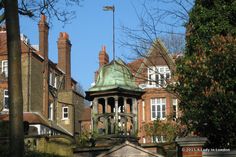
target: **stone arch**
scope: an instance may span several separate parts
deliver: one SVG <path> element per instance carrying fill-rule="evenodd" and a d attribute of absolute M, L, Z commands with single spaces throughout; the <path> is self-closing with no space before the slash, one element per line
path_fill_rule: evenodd
<path fill-rule="evenodd" d="M 133 102 L 131 98 L 128 98 L 126 101 L 126 112 L 129 113 L 133 113 L 133 108 L 132 110 L 133 106 Z"/>
<path fill-rule="evenodd" d="M 119 97 L 118 100 L 118 112 L 123 113 L 124 113 L 124 98 L 123 97 Z"/>
<path fill-rule="evenodd" d="M 99 98 L 98 101 L 98 114 L 104 114 L 105 112 L 105 99 L 103 98 Z"/>
<path fill-rule="evenodd" d="M 108 101 L 107 108 L 108 113 L 114 113 L 115 109 L 115 98 L 114 97 L 110 97 L 106 100 Z"/>

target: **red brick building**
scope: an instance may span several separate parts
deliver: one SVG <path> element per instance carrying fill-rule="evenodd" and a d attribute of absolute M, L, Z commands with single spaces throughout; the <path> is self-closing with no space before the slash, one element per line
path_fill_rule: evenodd
<path fill-rule="evenodd" d="M 22 80 L 23 105 L 24 121 L 30 122 L 29 134 L 38 135 L 45 135 L 64 134 L 72 136 L 79 132 L 79 119 L 84 102 L 84 97 L 77 91 L 77 83 L 71 76 L 71 45 L 68 34 L 64 32 L 60 33 L 57 43 L 58 49 L 58 63 L 52 62 L 48 57 L 48 39 L 49 27 L 46 18 L 43 14 L 38 24 L 39 34 L 39 45 L 31 45 L 29 41 L 25 35 L 21 35 L 21 46 Z M 8 67 L 6 31 L 5 27 L 1 27 L 0 32 L 0 107 L 0 121 L 7 121 L 8 119 L 9 108 L 8 99 Z"/>
<path fill-rule="evenodd" d="M 174 61 L 161 41 L 157 40 L 152 46 L 147 54 L 146 58 L 141 58 L 134 61 L 128 64 L 136 79 L 136 83 L 145 91 L 143 95 L 141 100 L 139 100 L 139 115 L 138 121 L 139 131 L 138 135 L 140 139 L 139 142 L 142 143 L 154 143 L 165 142 L 166 140 L 164 136 L 153 137 L 149 137 L 145 136 L 143 129 L 144 124 L 150 123 L 157 119 L 163 122 L 167 121 L 167 118 L 172 116 L 174 120 L 178 115 L 178 101 L 174 95 L 167 91 L 165 88 L 167 84 L 173 81 L 172 74 L 175 70 L 175 66 Z"/>

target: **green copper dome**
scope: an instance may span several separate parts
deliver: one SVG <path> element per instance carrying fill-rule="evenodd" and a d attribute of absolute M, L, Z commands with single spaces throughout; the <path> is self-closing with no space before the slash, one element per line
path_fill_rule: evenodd
<path fill-rule="evenodd" d="M 126 65 L 122 60 L 113 60 L 112 62 L 106 65 L 105 65 L 100 69 L 98 77 L 94 86 L 89 89 L 89 92 L 103 91 L 115 89 L 121 89 L 135 91 L 142 91 L 135 83 L 135 81 L 129 69 Z"/>

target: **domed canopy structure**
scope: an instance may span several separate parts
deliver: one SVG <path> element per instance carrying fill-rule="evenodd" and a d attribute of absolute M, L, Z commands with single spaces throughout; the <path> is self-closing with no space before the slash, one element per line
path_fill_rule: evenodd
<path fill-rule="evenodd" d="M 98 146 L 100 144 L 105 145 L 103 140 L 107 141 L 108 146 L 112 145 L 117 144 L 117 141 L 121 142 L 125 140 L 129 140 L 137 143 L 137 139 L 135 135 L 137 131 L 138 125 L 137 121 L 138 105 L 137 101 L 141 96 L 143 92 L 135 83 L 135 81 L 131 72 L 124 62 L 121 60 L 113 60 L 111 63 L 103 65 L 100 69 L 98 75 L 95 85 L 89 89 L 86 93 L 86 99 L 92 101 L 92 128 L 93 132 L 97 132 L 100 139 L 96 141 Z"/>
<path fill-rule="evenodd" d="M 117 91 L 121 92 L 128 91 L 135 92 L 140 95 L 140 91 L 141 93 L 142 91 L 135 83 L 135 81 L 132 74 L 129 69 L 126 65 L 122 60 L 113 60 L 112 62 L 106 65 L 105 65 L 100 69 L 98 77 L 94 86 L 92 87 L 86 92 L 88 96 L 92 93 L 103 92 L 108 91 L 106 92 L 113 91 Z"/>

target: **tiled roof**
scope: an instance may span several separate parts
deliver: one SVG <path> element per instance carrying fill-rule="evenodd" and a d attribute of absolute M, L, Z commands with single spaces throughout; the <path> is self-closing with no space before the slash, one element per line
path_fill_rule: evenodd
<path fill-rule="evenodd" d="M 7 36 L 6 31 L 0 31 L 0 55 L 7 55 Z M 32 47 L 28 44 L 21 40 L 21 49 L 22 53 L 30 52 L 29 51 L 30 47 L 32 50 Z"/>
<path fill-rule="evenodd" d="M 130 69 L 133 75 L 135 75 L 138 70 L 143 62 L 144 62 L 144 58 L 140 58 L 138 59 L 137 59 L 127 64 L 127 65 Z"/>
<path fill-rule="evenodd" d="M 49 126 L 48 122 L 42 118 L 39 114 L 35 113 L 27 112 L 25 113 L 23 113 L 23 121 L 26 121 L 30 123 L 31 124 L 42 124 L 46 126 Z M 5 121 L 9 121 L 9 114 L 1 114 L 0 116 L 0 120 Z"/>
<path fill-rule="evenodd" d="M 34 56 L 35 56 L 43 60 L 44 60 L 44 59 L 41 53 L 30 44 L 25 42 L 26 41 L 21 40 L 21 53 L 28 53 L 30 49 L 34 51 L 33 52 Z M 1 30 L 1 26 L 0 28 L 0 55 L 6 55 L 7 57 L 7 35 L 5 30 Z M 50 60 L 49 59 L 50 66 L 57 70 L 61 73 L 63 74 L 64 72 L 58 67 L 56 63 L 55 63 Z M 77 81 L 71 77 L 72 82 L 75 84 L 77 83 Z M 77 93 L 78 94 L 82 96 L 83 97 L 81 94 Z"/>

